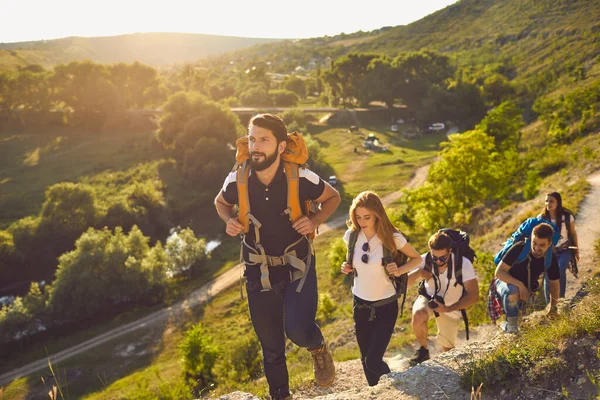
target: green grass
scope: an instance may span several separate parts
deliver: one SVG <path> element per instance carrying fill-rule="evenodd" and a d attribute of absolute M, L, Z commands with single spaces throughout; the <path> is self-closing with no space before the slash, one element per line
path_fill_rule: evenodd
<path fill-rule="evenodd" d="M 515 378 L 523 377 L 527 380 L 533 380 L 545 377 L 553 377 L 557 378 L 575 368 L 573 364 L 578 361 L 565 355 L 565 349 L 569 348 L 569 343 L 578 338 L 594 336 L 600 328 L 600 311 L 597 306 L 600 296 L 600 278 L 595 278 L 588 282 L 589 294 L 576 307 L 573 311 L 566 314 L 562 314 L 555 320 L 534 319 L 534 323 L 523 326 L 521 335 L 511 340 L 507 340 L 500 344 L 495 350 L 479 359 L 474 360 L 466 364 L 461 372 L 461 382 L 465 388 L 476 387 L 483 383 L 485 390 L 494 390 L 496 384 L 503 384 L 509 388 Z"/>
<path fill-rule="evenodd" d="M 312 136 L 321 144 L 321 149 L 326 159 L 343 185 L 344 194 L 350 198 L 367 189 L 373 190 L 382 196 L 401 189 L 410 179 L 412 174 L 416 168 L 429 162 L 434 158 L 439 148 L 439 143 L 445 139 L 444 134 L 425 135 L 416 139 L 406 139 L 402 134 L 389 131 L 387 126 L 371 126 L 361 129 L 361 134 L 351 133 L 347 129 L 339 128 L 330 129 Z M 375 133 L 382 145 L 388 147 L 388 151 L 380 153 L 364 149 L 362 145 L 364 138 L 370 133 Z"/>
<path fill-rule="evenodd" d="M 0 215 L 0 229 L 6 228 L 10 223 L 26 216 L 38 214 L 43 203 L 45 190 L 55 183 L 66 181 L 85 181 L 101 173 L 125 171 L 138 165 L 160 159 L 162 156 L 161 151 L 152 146 L 153 133 L 135 133 L 120 132 L 109 135 L 90 136 L 22 135 L 0 135 Z M 108 188 L 98 184 L 99 193 L 103 193 Z"/>

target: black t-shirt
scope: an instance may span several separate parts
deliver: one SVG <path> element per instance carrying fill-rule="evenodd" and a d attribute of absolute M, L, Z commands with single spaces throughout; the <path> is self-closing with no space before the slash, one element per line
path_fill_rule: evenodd
<path fill-rule="evenodd" d="M 260 242 L 264 248 L 267 255 L 280 256 L 285 253 L 286 248 L 302 237 L 293 229 L 289 216 L 284 212 L 287 208 L 287 180 L 282 163 L 280 168 L 269 186 L 263 185 L 252 170 L 248 180 L 248 193 L 250 201 L 250 212 L 262 225 L 259 231 L 260 237 Z M 300 178 L 299 187 L 301 205 L 308 200 L 315 200 L 321 196 L 324 190 L 324 181 L 317 175 L 308 169 L 300 168 L 299 173 Z M 222 192 L 224 200 L 230 204 L 238 204 L 238 197 L 236 179 L 236 171 L 228 175 L 223 185 Z M 303 239 L 298 246 L 294 247 L 299 258 L 305 258 L 308 252 L 308 243 Z M 250 223 L 250 228 L 246 236 L 246 243 L 255 248 L 255 234 L 254 227 Z M 257 268 L 246 268 L 246 277 L 261 276 Z M 273 267 L 275 273 L 278 274 L 283 268 Z M 244 245 L 244 256 L 247 257 L 248 250 Z"/>
<path fill-rule="evenodd" d="M 545 257 L 537 258 L 530 254 L 525 260 L 519 263 L 515 263 L 518 257 L 524 249 L 525 242 L 518 242 L 509 249 L 501 261 L 510 266 L 509 274 L 523 283 L 527 288 L 528 284 L 528 273 L 527 264 L 531 258 L 530 268 L 531 272 L 531 284 L 530 291 L 536 291 L 539 286 L 538 279 L 545 272 Z M 550 280 L 558 280 L 560 275 L 558 263 L 556 258 L 553 253 L 550 266 L 547 272 Z"/>

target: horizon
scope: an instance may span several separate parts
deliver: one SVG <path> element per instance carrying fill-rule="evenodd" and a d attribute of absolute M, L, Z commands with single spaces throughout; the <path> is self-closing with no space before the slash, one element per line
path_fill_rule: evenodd
<path fill-rule="evenodd" d="M 84 5 L 73 0 L 60 0 L 50 3 L 37 0 L 32 3 L 14 2 L 5 5 L 6 15 L 15 16 L 2 23 L 4 28 L 0 33 L 0 43 L 4 44 L 61 39 L 71 37 L 105 37 L 135 34 L 158 33 L 185 33 L 261 39 L 303 39 L 352 33 L 360 31 L 367 32 L 389 26 L 407 25 L 457 2 L 457 0 L 431 0 L 414 5 L 404 1 L 394 1 L 388 0 L 378 3 L 376 7 L 352 7 L 343 1 L 322 2 L 307 0 L 293 11 L 281 9 L 280 3 L 270 0 L 257 0 L 251 4 L 238 0 L 227 3 L 212 4 L 208 16 L 197 9 L 186 12 L 191 6 L 181 0 L 170 2 L 167 10 L 136 0 L 126 2 L 111 0 L 100 4 Z M 268 20 L 269 24 L 258 22 L 259 18 Z M 36 15 L 29 15 L 33 6 L 36 11 Z M 293 20 L 287 16 L 293 12 Z M 236 10 L 236 14 L 231 14 L 232 9 Z"/>

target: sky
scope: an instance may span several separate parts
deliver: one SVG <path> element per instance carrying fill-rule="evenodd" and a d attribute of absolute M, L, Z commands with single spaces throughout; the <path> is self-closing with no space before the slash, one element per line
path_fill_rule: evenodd
<path fill-rule="evenodd" d="M 373 1 L 355 0 L 304 0 L 300 1 L 248 0 L 170 0 L 164 1 L 142 0 L 5 0 L 0 2 L 3 16 L 0 25 L 0 42 L 6 43 L 60 38 L 71 36 L 109 36 L 140 32 L 167 32 L 198 33 L 261 38 L 306 38 L 355 32 L 360 30 L 369 31 L 383 27 L 408 24 L 458 1 L 456 0 L 377 0 Z"/>

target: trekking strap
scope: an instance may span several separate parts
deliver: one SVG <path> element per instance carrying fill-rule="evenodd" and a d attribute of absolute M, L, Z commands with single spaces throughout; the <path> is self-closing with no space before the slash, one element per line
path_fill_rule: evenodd
<path fill-rule="evenodd" d="M 249 203 L 248 185 L 249 171 L 248 165 L 248 161 L 246 161 L 241 164 L 236 173 L 236 178 L 238 194 L 238 219 L 244 227 L 244 233 L 247 233 L 249 229 L 249 221 L 248 217 L 250 201 Z"/>

